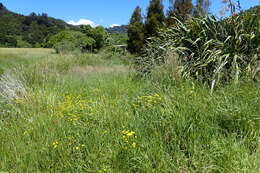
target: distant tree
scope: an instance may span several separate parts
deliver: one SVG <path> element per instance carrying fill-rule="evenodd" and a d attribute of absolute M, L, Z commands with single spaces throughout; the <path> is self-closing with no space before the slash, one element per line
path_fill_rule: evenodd
<path fill-rule="evenodd" d="M 4 6 L 1 2 L 0 4 L 0 10 L 3 10 L 4 8 Z"/>
<path fill-rule="evenodd" d="M 158 32 L 158 29 L 163 27 L 163 23 L 165 22 L 165 18 L 163 8 L 162 0 L 150 0 L 150 3 L 147 12 L 147 16 L 145 24 L 145 38 L 151 37 L 152 36 L 156 36 Z"/>
<path fill-rule="evenodd" d="M 144 44 L 144 27 L 143 20 L 141 12 L 141 8 L 138 6 L 137 6 L 134 11 L 130 20 L 130 22 L 128 26 L 128 39 L 129 37 L 127 44 L 128 42 L 128 50 L 132 53 L 140 53 L 142 48 Z"/>
<path fill-rule="evenodd" d="M 88 37 L 84 34 L 82 32 L 76 31 L 64 30 L 66 31 L 62 31 L 57 34 L 50 37 L 48 43 L 49 45 L 47 46 L 55 48 L 58 53 L 61 52 L 69 52 L 77 49 L 83 51 L 90 51 L 95 44 L 95 40 L 93 38 L 89 37 Z"/>
<path fill-rule="evenodd" d="M 172 17 L 175 16 L 182 20 L 186 20 L 187 19 L 191 16 L 193 9 L 193 7 L 192 0 L 170 0 L 170 5 L 168 13 L 167 18 L 168 23 L 172 23 Z"/>
<path fill-rule="evenodd" d="M 48 38 L 67 28 L 70 29 L 76 28 L 76 27 L 68 25 L 66 22 L 50 17 L 46 14 L 37 15 L 36 13 L 32 13 L 28 16 L 20 15 L 10 11 L 2 4 L 2 11 L 0 8 L 0 35 L 4 35 L 0 37 L 1 42 L 1 46 L 10 46 L 14 47 L 16 45 L 15 38 L 17 42 L 17 46 L 22 47 L 23 45 L 27 48 L 30 44 L 32 47 L 45 46 Z M 14 38 L 7 38 L 7 36 L 10 36 Z"/>
<path fill-rule="evenodd" d="M 37 17 L 37 14 L 34 12 L 33 12 L 28 15 L 31 17 Z"/>
<path fill-rule="evenodd" d="M 105 44 L 106 37 L 107 35 L 105 30 L 104 27 L 100 26 L 98 26 L 94 28 L 93 28 L 89 25 L 84 25 L 80 26 L 80 31 L 86 35 L 86 36 L 91 38 L 95 40 L 95 45 L 93 47 L 94 49 L 98 49 L 102 48 Z"/>
<path fill-rule="evenodd" d="M 194 11 L 195 14 L 194 15 L 199 17 L 200 16 L 206 16 L 208 13 L 209 12 L 210 0 L 197 0 L 196 3 L 195 13 Z"/>

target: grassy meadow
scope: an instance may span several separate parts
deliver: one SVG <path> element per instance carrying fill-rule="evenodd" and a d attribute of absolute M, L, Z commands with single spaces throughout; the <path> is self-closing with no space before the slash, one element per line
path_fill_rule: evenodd
<path fill-rule="evenodd" d="M 240 81 L 237 85 L 231 84 L 219 88 L 211 94 L 209 87 L 194 81 L 169 82 L 164 76 L 160 76 L 160 82 L 156 79 L 145 79 L 137 78 L 128 60 L 132 58 L 104 51 L 97 54 L 85 54 L 77 53 L 64 55 L 55 53 L 53 49 L 8 49 L 0 48 L 0 172 L 16 173 L 33 172 L 78 172 L 101 173 L 169 173 L 173 172 L 188 173 L 207 173 L 211 172 L 220 173 L 230 173 L 245 172 L 256 173 L 260 171 L 260 91 L 259 84 L 251 81 Z"/>

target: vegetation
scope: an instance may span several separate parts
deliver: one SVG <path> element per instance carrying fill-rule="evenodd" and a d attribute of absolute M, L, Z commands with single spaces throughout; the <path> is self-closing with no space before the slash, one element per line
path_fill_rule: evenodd
<path fill-rule="evenodd" d="M 134 53 L 140 53 L 143 48 L 144 42 L 144 38 L 145 34 L 143 20 L 141 12 L 141 8 L 138 6 L 137 6 L 133 13 L 128 26 L 128 48 L 129 52 Z"/>
<path fill-rule="evenodd" d="M 28 46 L 29 44 L 33 47 L 44 47 L 46 39 L 51 36 L 67 28 L 73 28 L 72 26 L 61 20 L 56 19 L 49 17 L 44 13 L 39 15 L 32 13 L 28 16 L 21 15 L 10 11 L 0 2 L 0 47 L 16 47 L 19 42 L 22 42 Z"/>
<path fill-rule="evenodd" d="M 228 85 L 218 90 L 211 95 L 206 87 L 196 81 L 187 81 L 177 85 L 163 82 L 155 83 L 149 80 L 133 80 L 133 74 L 121 60 L 118 56 L 107 56 L 107 51 L 96 54 L 63 55 L 53 54 L 51 49 L 0 49 L 0 67 L 3 71 L 0 80 L 0 113 L 1 117 L 0 126 L 1 130 L 0 137 L 0 170 L 10 172 L 148 172 L 257 172 L 259 168 L 259 137 L 260 133 L 259 124 L 259 87 L 256 83 L 239 81 L 239 85 Z"/>
<path fill-rule="evenodd" d="M 181 20 L 185 20 L 191 16 L 193 9 L 194 6 L 193 5 L 192 0 L 170 0 L 170 8 L 168 14 L 168 20 L 175 20 L 172 18 L 176 16 Z M 170 23 L 172 23 L 171 21 Z"/>
<path fill-rule="evenodd" d="M 0 44 L 5 47 L 22 47 L 39 46 L 52 47 L 56 49 L 37 48 L 0 48 L 0 172 L 81 172 L 106 173 L 199 172 L 219 172 L 223 173 L 238 172 L 259 172 L 260 168 L 260 111 L 259 102 L 260 92 L 259 88 L 260 76 L 259 58 L 260 48 L 260 15 L 259 6 L 238 14 L 234 13 L 231 17 L 220 20 L 207 16 L 208 8 L 207 1 L 197 1 L 195 6 L 189 0 L 172 2 L 171 6 L 165 19 L 161 0 L 151 0 L 145 22 L 142 18 L 141 9 L 137 6 L 128 25 L 128 34 L 120 32 L 110 34 L 102 27 L 83 26 L 70 28 L 66 26 L 52 30 L 57 25 L 47 26 L 52 20 L 45 15 L 30 14 L 30 18 L 10 12 L 0 3 L 0 24 L 2 19 L 11 21 L 9 30 L 0 25 Z M 135 56 L 128 54 L 120 44 L 128 42 L 128 48 Z M 29 26 L 30 30 L 21 33 L 20 26 Z M 25 19 L 29 24 L 19 25 Z M 136 57 L 137 52 L 140 56 Z"/>
<path fill-rule="evenodd" d="M 206 16 L 208 14 L 209 10 L 210 2 L 211 4 L 210 0 L 196 0 L 196 9 L 194 13 L 195 13 L 194 15 L 199 17 L 200 16 Z"/>
<path fill-rule="evenodd" d="M 145 25 L 145 38 L 150 38 L 148 37 L 156 36 L 158 32 L 159 29 L 162 28 L 163 24 L 165 20 L 165 18 L 163 8 L 162 0 L 150 0 L 150 2 L 149 6 L 147 10 L 147 15 Z"/>
<path fill-rule="evenodd" d="M 111 41 L 110 41 L 112 45 L 127 45 L 128 38 L 128 34 L 126 33 L 113 33 L 109 35 L 111 36 L 110 37 Z"/>
<path fill-rule="evenodd" d="M 81 51 L 91 50 L 95 43 L 95 41 L 93 38 L 89 37 L 88 37 L 82 33 L 77 31 L 62 31 L 57 34 L 51 37 L 48 42 L 48 45 L 55 48 L 57 53 L 63 53 L 67 52 L 67 53 L 76 49 L 78 49 Z"/>
<path fill-rule="evenodd" d="M 107 28 L 106 29 L 107 32 L 111 34 L 126 34 L 128 29 L 127 30 L 128 26 L 126 25 L 121 25 L 119 26 L 115 26 Z"/>
<path fill-rule="evenodd" d="M 260 23 L 259 12 L 252 15 L 246 13 L 221 21 L 217 21 L 214 17 L 210 17 L 202 19 L 198 18 L 194 18 L 184 23 L 175 19 L 178 23 L 174 26 L 165 30 L 161 31 L 158 37 L 154 37 L 147 45 L 144 55 L 137 59 L 137 69 L 144 74 L 150 73 L 156 66 L 167 65 L 173 65 L 175 76 L 186 78 L 191 77 L 211 85 L 211 89 L 213 90 L 214 86 L 226 82 L 234 81 L 236 82 L 242 77 L 248 76 L 250 79 L 254 79 L 258 78 L 259 73 L 259 52 L 260 34 L 259 29 Z"/>
<path fill-rule="evenodd" d="M 86 35 L 86 36 L 95 40 L 95 45 L 94 43 L 93 48 L 98 50 L 99 49 L 100 49 L 105 45 L 107 37 L 107 34 L 105 30 L 102 26 L 98 26 L 94 28 L 93 28 L 89 25 L 83 25 L 81 26 L 80 27 L 80 31 Z"/>

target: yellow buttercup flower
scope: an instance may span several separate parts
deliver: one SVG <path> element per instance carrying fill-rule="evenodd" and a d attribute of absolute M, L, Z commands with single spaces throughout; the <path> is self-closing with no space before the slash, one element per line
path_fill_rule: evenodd
<path fill-rule="evenodd" d="M 54 141 L 52 144 L 53 148 L 57 148 L 59 144 L 59 142 L 58 141 Z"/>

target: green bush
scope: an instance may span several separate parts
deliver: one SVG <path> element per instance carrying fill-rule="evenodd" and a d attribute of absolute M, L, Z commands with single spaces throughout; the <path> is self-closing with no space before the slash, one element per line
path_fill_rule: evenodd
<path fill-rule="evenodd" d="M 92 50 L 93 46 L 95 45 L 95 41 L 93 38 L 89 37 L 82 33 L 77 31 L 62 31 L 57 34 L 51 37 L 50 38 L 48 42 L 48 46 L 53 47 L 55 48 L 57 52 L 67 52 L 72 51 L 76 49 L 83 51 L 88 51 Z"/>
<path fill-rule="evenodd" d="M 22 48 L 30 48 L 33 46 L 31 44 L 26 41 L 19 39 L 17 39 L 17 47 Z"/>
<path fill-rule="evenodd" d="M 8 35 L 6 35 L 0 34 L 0 47 L 16 47 L 17 45 L 17 41 L 15 37 Z"/>
<path fill-rule="evenodd" d="M 57 42 L 53 47 L 56 51 L 58 53 L 68 53 L 73 51 L 77 49 L 73 43 L 69 41 L 63 40 L 64 41 Z"/>
<path fill-rule="evenodd" d="M 182 77 L 191 77 L 210 84 L 212 88 L 217 84 L 234 80 L 236 81 L 246 74 L 252 78 L 256 78 L 259 58 L 260 49 L 259 45 L 260 41 L 260 29 L 259 31 L 260 22 L 257 14 L 251 15 L 235 16 L 226 20 L 218 21 L 215 17 L 202 18 L 193 18 L 185 23 L 178 21 L 176 25 L 172 27 L 160 32 L 159 36 L 151 39 L 144 50 L 145 52 L 143 56 L 136 59 L 136 68 L 143 74 L 150 73 L 156 66 L 160 65 L 167 64 L 172 57 L 171 54 L 177 54 L 179 64 L 178 68 Z"/>
<path fill-rule="evenodd" d="M 105 30 L 102 26 L 98 26 L 94 28 L 93 28 L 89 25 L 83 25 L 80 27 L 80 31 L 86 35 L 87 37 L 91 38 L 96 41 L 95 42 L 93 45 L 94 50 L 95 49 L 99 49 L 98 50 L 102 48 L 105 45 L 106 41 L 106 40 L 108 36 Z"/>

